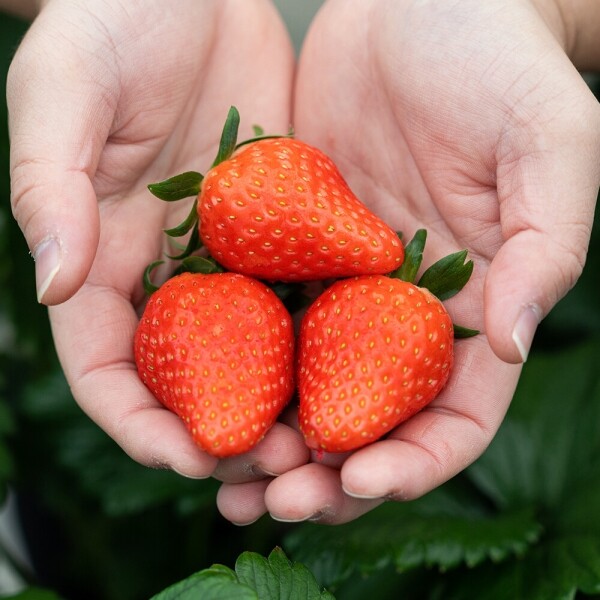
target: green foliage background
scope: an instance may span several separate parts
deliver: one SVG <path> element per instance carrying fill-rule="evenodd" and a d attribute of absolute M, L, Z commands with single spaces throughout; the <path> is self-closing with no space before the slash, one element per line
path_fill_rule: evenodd
<path fill-rule="evenodd" d="M 280 598 L 398 599 L 466 598 L 548 600 L 600 597 L 600 306 L 597 286 L 600 269 L 600 226 L 596 220 L 586 269 L 578 284 L 543 323 L 505 423 L 485 455 L 462 474 L 420 500 L 404 504 L 387 504 L 351 524 L 338 527 L 278 524 L 266 517 L 244 529 L 226 523 L 214 509 L 215 482 L 186 480 L 168 472 L 150 470 L 133 463 L 113 442 L 84 416 L 73 401 L 56 360 L 45 310 L 35 302 L 33 264 L 21 235 L 10 214 L 6 109 L 2 102 L 0 114 L 0 500 L 4 501 L 9 485 L 16 496 L 35 571 L 14 562 L 31 587 L 19 598 L 42 599 L 130 600 L 150 598 Z M 2 86 L 10 59 L 26 25 L 4 16 L 0 18 L 0 69 Z M 293 564 L 280 552 L 270 552 L 281 545 Z M 162 590 L 194 573 L 173 588 Z M 334 595 L 318 591 L 323 585 Z"/>

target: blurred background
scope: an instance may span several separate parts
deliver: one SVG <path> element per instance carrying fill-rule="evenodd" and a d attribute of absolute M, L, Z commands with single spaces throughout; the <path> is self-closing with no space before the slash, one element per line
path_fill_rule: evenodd
<path fill-rule="evenodd" d="M 266 555 L 281 544 L 291 558 L 307 563 L 319 580 L 343 600 L 415 598 L 555 599 L 600 597 L 600 323 L 599 283 L 600 237 L 597 217 L 586 270 L 578 284 L 542 324 L 507 419 L 488 451 L 475 465 L 425 498 L 408 504 L 388 504 L 353 523 L 334 528 L 305 525 L 286 525 L 264 518 L 246 528 L 235 527 L 222 519 L 215 509 L 216 482 L 187 480 L 172 473 L 146 469 L 132 462 L 110 439 L 83 415 L 71 397 L 55 355 L 45 309 L 36 303 L 32 259 L 10 212 L 8 164 L 9 149 L 5 102 L 0 103 L 0 508 L 0 596 L 47 600 L 52 598 L 130 600 L 147 598 L 188 575 L 218 562 L 232 567 L 239 553 L 248 549 Z M 13 52 L 26 29 L 26 23 L 0 14 L 0 87 L 4 99 L 6 72 Z M 276 1 L 289 24 L 297 49 L 311 18 L 322 2 L 313 0 Z M 598 80 L 590 77 L 589 83 L 598 95 Z"/>

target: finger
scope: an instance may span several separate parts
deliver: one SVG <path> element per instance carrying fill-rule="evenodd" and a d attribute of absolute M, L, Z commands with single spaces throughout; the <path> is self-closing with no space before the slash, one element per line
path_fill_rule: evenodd
<path fill-rule="evenodd" d="M 381 503 L 382 499 L 372 499 L 366 500 L 354 498 L 346 494 L 342 488 L 339 470 L 317 463 L 310 463 L 286 473 L 271 482 L 265 492 L 265 505 L 274 520 L 286 522 L 312 521 L 327 524 L 340 524 L 350 521 L 371 510 Z"/>
<path fill-rule="evenodd" d="M 408 500 L 419 497 L 445 482 L 476 460 L 486 449 L 502 421 L 514 392 L 521 367 L 502 362 L 494 355 L 483 335 L 469 340 L 465 340 L 456 345 L 453 373 L 445 389 L 428 407 L 401 425 L 386 439 L 361 449 L 348 458 L 341 470 L 341 478 L 344 490 L 351 496 L 364 499 L 385 498 Z"/>
<path fill-rule="evenodd" d="M 221 460 L 213 473 L 213 477 L 227 483 L 241 483 L 278 475 L 300 466 L 308 461 L 310 454 L 301 434 L 282 423 L 275 423 L 262 441 L 254 448 L 245 454 Z"/>
<path fill-rule="evenodd" d="M 223 484 L 218 491 L 216 500 L 218 509 L 224 518 L 237 525 L 248 525 L 254 522 L 267 512 L 266 506 L 264 500 L 265 491 L 271 480 L 270 478 L 257 481 L 240 484 Z"/>
<path fill-rule="evenodd" d="M 113 290 L 108 291 L 99 286 L 86 285 L 71 300 L 50 309 L 51 320 L 57 351 L 73 394 L 82 409 L 135 460 L 147 466 L 169 468 L 185 476 L 196 478 L 208 477 L 217 465 L 217 459 L 204 453 L 195 445 L 182 420 L 160 405 L 139 379 L 134 362 L 132 339 L 137 322 L 137 317 L 128 299 Z"/>
<path fill-rule="evenodd" d="M 95 194 L 91 180 L 114 113 L 113 92 L 116 88 L 116 75 L 111 69 L 104 52 L 89 39 L 67 41 L 68 36 L 59 34 L 64 21 L 51 4 L 34 23 L 17 52 L 10 69 L 7 82 L 7 96 L 11 145 L 11 198 L 13 213 L 22 230 L 36 262 L 36 280 L 39 300 L 47 304 L 55 304 L 69 298 L 83 283 L 92 263 L 98 242 L 99 220 Z"/>
<path fill-rule="evenodd" d="M 498 148 L 499 161 L 497 186 L 500 205 L 502 230 L 505 242 L 490 265 L 484 292 L 486 330 L 492 347 L 499 357 L 508 362 L 521 362 L 526 360 L 538 323 L 572 287 L 581 273 L 585 262 L 600 179 L 600 108 L 582 82 L 573 81 L 575 89 L 568 100 L 572 104 L 562 108 L 560 122 L 543 120 L 538 130 L 525 132 L 523 128 L 507 135 Z M 578 106 L 576 114 L 566 117 L 573 112 L 569 106 Z"/>

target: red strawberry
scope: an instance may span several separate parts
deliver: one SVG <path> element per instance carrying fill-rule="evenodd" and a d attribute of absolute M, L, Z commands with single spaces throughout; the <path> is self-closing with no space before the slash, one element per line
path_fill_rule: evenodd
<path fill-rule="evenodd" d="M 286 281 L 306 281 L 348 276 L 389 273 L 401 265 L 404 257 L 404 249 L 396 233 L 357 199 L 332 161 L 318 149 L 288 137 L 261 138 L 235 145 L 240 115 L 232 108 L 225 126 L 217 158 L 205 177 L 197 173 L 186 173 L 149 187 L 154 194 L 165 200 L 173 200 L 199 193 L 191 214 L 180 226 L 166 232 L 179 237 L 193 228 L 191 242 L 181 258 L 191 253 L 203 242 L 213 257 L 228 270 L 263 279 Z M 199 233 L 195 230 L 199 220 Z"/>
<path fill-rule="evenodd" d="M 245 452 L 260 441 L 289 400 L 293 392 L 293 329 L 291 317 L 275 294 L 261 282 L 233 273 L 200 274 L 184 273 L 169 280 L 151 295 L 136 332 L 134 346 L 139 376 L 160 402 L 183 419 L 197 444 L 213 456 L 224 457 Z"/>
<path fill-rule="evenodd" d="M 422 409 L 435 398 L 448 380 L 453 362 L 453 324 L 441 301 L 426 289 L 400 279 L 381 276 L 367 276 L 338 281 L 326 290 L 307 311 L 301 323 L 298 350 L 298 388 L 300 401 L 299 424 L 310 448 L 332 452 L 343 452 L 358 448 L 376 440 Z M 472 263 L 463 264 L 465 254 L 458 253 L 452 257 L 455 265 L 461 264 L 459 279 L 466 283 L 472 269 Z M 441 295 L 448 297 L 460 289 L 455 277 L 453 287 L 445 280 L 440 284 Z M 447 275 L 447 264 L 437 271 L 440 279 Z M 437 279 L 430 271 L 423 279 Z M 476 333 L 460 328 L 467 335 Z"/>
<path fill-rule="evenodd" d="M 397 268 L 403 261 L 403 246 L 394 231 L 365 207 L 353 194 L 332 161 L 320 151 L 302 142 L 287 138 L 276 138 L 254 142 L 209 171 L 203 180 L 198 206 L 201 238 L 213 257 L 228 269 L 261 278 L 288 281 L 301 281 L 354 275 L 387 273 Z"/>

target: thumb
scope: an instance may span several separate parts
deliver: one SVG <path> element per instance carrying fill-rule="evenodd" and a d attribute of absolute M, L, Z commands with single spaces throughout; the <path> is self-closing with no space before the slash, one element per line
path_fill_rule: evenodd
<path fill-rule="evenodd" d="M 533 148 L 517 157 L 512 150 L 506 154 L 507 160 L 498 166 L 498 191 L 502 231 L 505 241 L 490 265 L 484 288 L 485 323 L 491 347 L 502 360 L 513 363 L 525 362 L 537 327 L 542 319 L 576 282 L 584 267 L 594 216 L 594 209 L 600 183 L 600 170 L 597 158 L 600 154 L 600 109 L 590 93 L 593 102 L 578 102 L 578 118 L 553 129 L 546 124 L 546 131 L 528 148 Z"/>
<path fill-rule="evenodd" d="M 73 295 L 84 282 L 92 265 L 99 239 L 99 217 L 96 197 L 91 180 L 114 114 L 110 101 L 110 81 L 100 79 L 107 70 L 106 64 L 99 69 L 99 57 L 88 36 L 82 44 L 70 36 L 64 21 L 50 5 L 36 20 L 25 37 L 12 62 L 7 79 L 7 97 L 11 146 L 11 202 L 14 216 L 23 232 L 35 261 L 38 301 L 51 305 L 63 302 Z"/>

